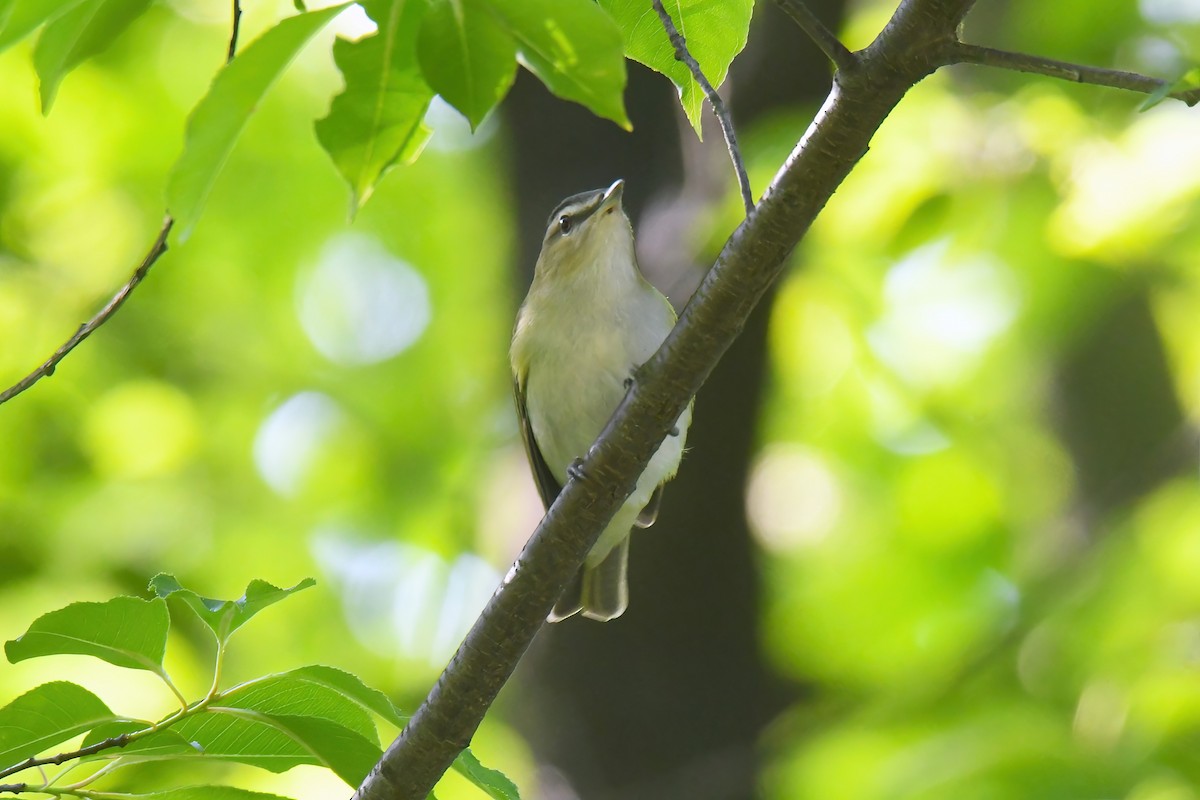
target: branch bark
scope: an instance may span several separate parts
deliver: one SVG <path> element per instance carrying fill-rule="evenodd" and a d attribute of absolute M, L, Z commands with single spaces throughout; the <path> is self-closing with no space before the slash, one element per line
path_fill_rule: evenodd
<path fill-rule="evenodd" d="M 1070 63 L 1028 54 L 1007 51 L 965 43 L 955 42 L 947 50 L 946 57 L 947 63 L 974 64 L 1052 77 L 1077 83 L 1103 86 L 1128 90 L 1145 94 L 1151 94 L 1167 89 L 1169 82 L 1135 73 L 1119 70 Z M 1194 107 L 1200 101 L 1200 87 L 1181 91 L 1170 92 L 1166 95 Z"/>
<path fill-rule="evenodd" d="M 625 399 L 583 462 L 583 477 L 568 482 L 420 708 L 356 792 L 355 800 L 424 800 L 460 751 L 467 746 L 486 712 L 543 623 L 547 614 L 601 531 L 633 488 L 638 476 L 683 409 L 739 333 L 760 298 L 784 270 L 784 262 L 843 179 L 865 153 L 872 136 L 907 91 L 937 67 L 936 54 L 949 42 L 974 0 L 904 0 L 880 36 L 861 55 L 859 70 L 837 77 L 827 101 L 758 204 L 729 240 L 664 345 L 641 369 Z"/>

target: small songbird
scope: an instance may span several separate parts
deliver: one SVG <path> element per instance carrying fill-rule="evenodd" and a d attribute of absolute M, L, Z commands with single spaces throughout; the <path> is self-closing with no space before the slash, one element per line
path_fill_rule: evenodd
<path fill-rule="evenodd" d="M 566 482 L 573 463 L 584 456 L 623 399 L 634 372 L 656 351 L 676 322 L 676 314 L 667 299 L 644 279 L 635 260 L 633 230 L 621 204 L 624 181 L 618 180 L 606 189 L 582 193 L 563 200 L 550 216 L 531 287 L 517 317 L 510 354 L 517 411 L 529 462 L 542 500 L 548 509 Z M 584 617 L 605 622 L 621 615 L 629 603 L 626 574 L 631 529 L 649 527 L 656 519 L 663 484 L 674 475 L 681 459 L 692 409 L 689 404 L 638 480 L 637 485 L 588 554 L 578 575 L 556 604 L 548 620 L 561 621 L 581 611 Z"/>

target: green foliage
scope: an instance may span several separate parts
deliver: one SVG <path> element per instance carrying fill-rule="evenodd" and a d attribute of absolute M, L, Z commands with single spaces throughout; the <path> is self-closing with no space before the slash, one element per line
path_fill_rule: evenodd
<path fill-rule="evenodd" d="M 0 7 L 0 51 L 4 50 L 20 40 L 43 24 L 50 23 L 80 5 L 83 0 L 10 0 L 7 4 Z"/>
<path fill-rule="evenodd" d="M 150 586 L 159 596 L 150 601 L 121 596 L 102 603 L 77 603 L 38 618 L 24 635 L 6 645 L 10 661 L 66 653 L 90 655 L 121 667 L 153 670 L 177 693 L 169 676 L 161 668 L 169 621 L 165 597 L 175 595 L 211 629 L 217 638 L 216 668 L 210 692 L 196 702 L 181 701 L 181 708 L 155 723 L 119 718 L 95 695 L 74 683 L 56 681 L 40 685 L 0 709 L 0 776 L 14 775 L 49 764 L 104 762 L 104 767 L 72 785 L 78 790 L 121 768 L 149 761 L 229 761 L 280 773 L 304 764 L 325 767 L 352 787 L 358 784 L 382 755 L 374 716 L 398 728 L 404 721 L 386 696 L 345 671 L 318 665 L 266 676 L 222 690 L 219 683 L 229 635 L 261 610 L 313 584 L 308 579 L 289 589 L 279 589 L 261 581 L 253 581 L 239 600 L 214 600 L 201 597 L 168 575 L 158 575 Z M 504 775 L 484 767 L 467 749 L 455 768 L 488 796 L 502 800 L 519 800 L 515 787 Z M 221 797 L 269 797 L 225 785 L 171 789 L 142 796 L 160 798 Z M 83 734 L 81 749 L 56 756 L 52 761 L 36 760 L 45 750 Z M 40 784 L 27 780 L 32 791 L 58 792 L 54 786 L 64 772 Z"/>
<path fill-rule="evenodd" d="M 626 80 L 619 32 L 613 21 L 590 0 L 480 0 L 486 4 L 515 41 L 518 53 L 531 70 L 557 96 L 581 103 L 598 115 L 612 120 L 626 129 L 631 127 L 625 112 L 622 96 Z"/>
<path fill-rule="evenodd" d="M 423 21 L 417 43 L 417 53 L 422 72 L 430 84 L 444 99 L 467 117 L 473 128 L 477 127 L 488 113 L 505 95 L 515 79 L 516 67 L 516 46 L 513 39 L 486 5 L 487 0 L 435 0 Z"/>
<path fill-rule="evenodd" d="M 20 762 L 58 744 L 101 725 L 117 719 L 98 697 L 74 683 L 57 681 L 40 685 L 17 698 L 0 710 L 0 763 L 6 766 Z"/>
<path fill-rule="evenodd" d="M 664 5 L 680 33 L 685 37 L 688 51 L 696 60 L 704 75 L 714 87 L 720 87 L 727 75 L 730 64 L 746 45 L 753 8 L 753 0 L 731 0 L 715 3 L 704 0 L 668 0 Z M 676 59 L 675 50 L 660 20 L 647 0 L 599 0 L 599 5 L 610 14 L 620 27 L 627 56 L 668 77 L 678 89 L 681 105 L 697 134 L 701 135 L 701 113 L 705 99 L 703 91 L 687 66 Z"/>
<path fill-rule="evenodd" d="M 1158 105 L 1173 93 L 1190 91 L 1200 89 L 1200 67 L 1194 67 L 1186 72 L 1175 81 L 1167 81 L 1152 93 L 1148 95 L 1139 108 L 1140 111 L 1146 111 Z"/>
<path fill-rule="evenodd" d="M 217 177 L 244 126 L 266 92 L 309 39 L 347 7 L 346 3 L 317 11 L 301 14 L 284 20 L 247 48 L 218 74 L 209 91 L 193 111 L 189 120 L 184 152 L 172 170 L 167 186 L 167 208 L 176 219 L 180 238 L 186 240 L 196 222 Z"/>
<path fill-rule="evenodd" d="M 102 51 L 138 17 L 149 8 L 151 0 L 87 0 L 48 24 L 39 37 L 34 52 L 34 64 L 39 76 L 41 101 L 43 113 L 49 113 L 60 82 L 65 75 L 86 59 Z"/>
<path fill-rule="evenodd" d="M 165 602 L 161 600 L 148 601 L 132 597 L 117 597 L 103 603 L 76 603 L 38 618 L 23 635 L 5 644 L 5 653 L 10 662 L 15 663 L 26 659 L 57 654 L 79 654 L 93 656 L 120 667 L 161 672 L 170 621 Z"/>
<path fill-rule="evenodd" d="M 352 190 L 352 210 L 363 205 L 387 170 L 395 164 L 409 162 L 418 156 L 430 133 L 421 123 L 433 95 L 420 72 L 415 55 L 417 33 L 427 9 L 427 0 L 373 0 L 362 4 L 378 25 L 378 33 L 357 42 L 339 41 L 334 44 L 334 58 L 345 80 L 345 88 L 332 102 L 328 115 L 316 123 L 317 137 Z"/>
<path fill-rule="evenodd" d="M 226 601 L 202 597 L 182 586 L 173 575 L 159 574 L 150 581 L 149 588 L 160 598 L 179 597 L 213 633 L 219 643 L 223 645 L 235 631 L 261 611 L 295 593 L 315 585 L 315 580 L 308 578 L 289 588 L 280 588 L 260 580 L 252 581 L 239 599 Z"/>

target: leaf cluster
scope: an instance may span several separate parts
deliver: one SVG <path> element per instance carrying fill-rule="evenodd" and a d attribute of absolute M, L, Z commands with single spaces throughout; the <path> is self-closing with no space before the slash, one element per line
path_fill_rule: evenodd
<path fill-rule="evenodd" d="M 127 766 L 151 761 L 236 762 L 279 773 L 303 764 L 327 768 L 352 787 L 358 785 L 382 755 L 376 724 L 378 718 L 398 729 L 407 721 L 388 698 L 352 674 L 329 666 L 311 665 L 249 680 L 227 688 L 222 687 L 222 666 L 231 636 L 259 612 L 314 584 L 311 578 L 285 589 L 255 579 L 238 600 L 209 599 L 181 585 L 172 575 L 160 574 L 150 582 L 153 599 L 119 596 L 103 602 L 78 602 L 37 618 L 23 635 L 4 644 L 7 658 L 13 663 L 33 658 L 63 654 L 88 655 L 119 667 L 148 671 L 159 677 L 179 700 L 179 707 L 156 720 L 138 719 L 112 711 L 97 695 L 75 683 L 55 680 L 35 687 L 0 709 L 0 779 L 14 781 L 0 785 L 0 791 L 89 798 L 121 796 L 95 790 L 96 782 Z M 196 618 L 212 633 L 217 647 L 211 687 L 203 697 L 190 701 L 178 689 L 163 665 L 172 614 L 166 600 L 172 596 L 181 601 L 175 609 Z M 455 765 L 456 770 L 494 800 L 516 800 L 517 788 L 503 775 L 484 766 L 467 750 Z M 204 785 L 164 789 L 137 797 L 176 800 L 201 797 L 234 800 L 277 797 L 226 786 Z M 72 740 L 80 741 L 74 750 L 46 756 L 50 749 Z M 85 777 L 67 782 L 67 774 L 90 768 Z M 43 771 L 50 765 L 64 767 L 53 775 Z"/>

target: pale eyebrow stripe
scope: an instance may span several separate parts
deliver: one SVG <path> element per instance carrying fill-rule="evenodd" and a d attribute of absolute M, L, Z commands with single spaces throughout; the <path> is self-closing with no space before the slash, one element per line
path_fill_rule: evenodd
<path fill-rule="evenodd" d="M 566 212 L 581 221 L 594 212 L 602 200 L 604 195 L 603 191 L 594 191 L 570 197 L 561 202 L 550 215 L 546 226 L 549 227 Z"/>

